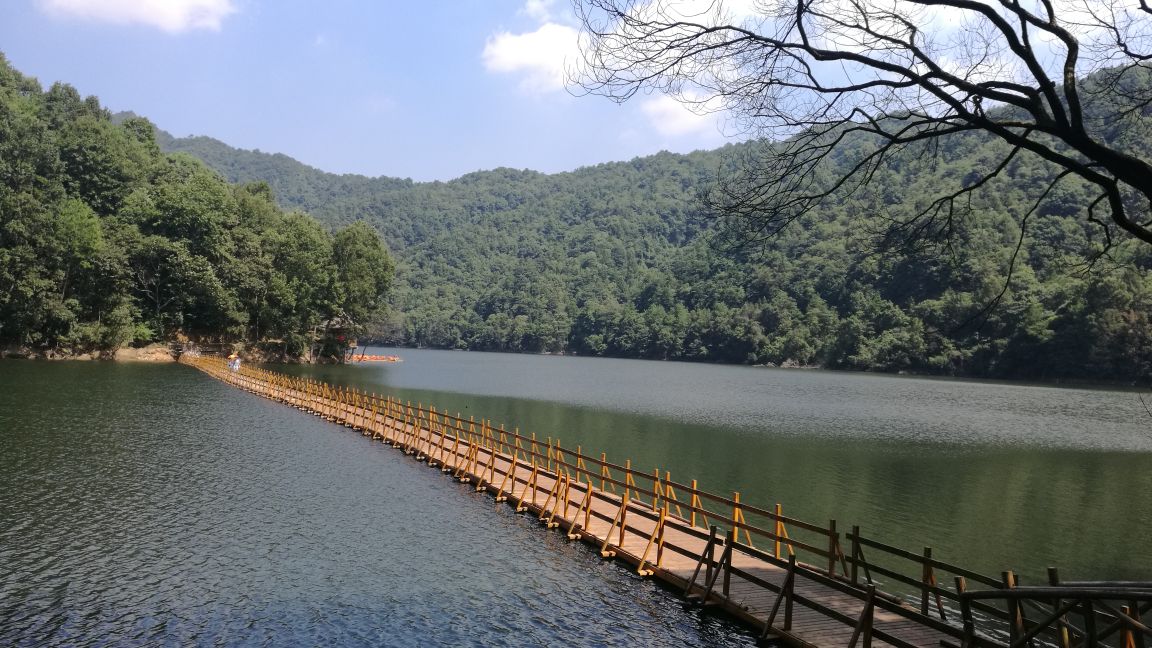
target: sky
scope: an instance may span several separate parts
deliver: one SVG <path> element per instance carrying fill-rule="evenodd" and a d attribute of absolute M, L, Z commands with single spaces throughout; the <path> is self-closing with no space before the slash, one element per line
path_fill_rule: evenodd
<path fill-rule="evenodd" d="M 206 135 L 240 148 L 283 153 L 324 171 L 428 180 L 448 180 L 473 171 L 502 167 L 557 172 L 666 151 L 682 152 L 719 147 L 728 141 L 716 116 L 696 116 L 667 96 L 641 95 L 621 105 L 599 96 L 588 96 L 565 84 L 565 72 L 576 56 L 576 23 L 568 0 L 324 0 L 4 0 L 0 5 L 0 49 L 18 71 L 37 78 L 45 88 L 57 81 L 69 82 L 83 95 L 95 95 L 113 112 L 131 110 L 176 136 Z"/>

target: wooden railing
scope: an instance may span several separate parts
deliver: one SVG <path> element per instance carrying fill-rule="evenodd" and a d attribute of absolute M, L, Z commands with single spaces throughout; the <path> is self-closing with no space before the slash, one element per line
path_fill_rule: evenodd
<path fill-rule="evenodd" d="M 654 468 L 651 472 L 635 469 L 630 458 L 622 465 L 608 461 L 605 452 L 597 456 L 584 453 L 582 446 L 563 448 L 559 438 L 520 434 L 518 427 L 510 431 L 485 419 L 466 418 L 423 405 L 340 386 L 335 387 L 312 379 L 287 376 L 259 368 L 245 367 L 238 374 L 243 379 L 254 378 L 266 383 L 306 394 L 302 402 L 330 419 L 349 413 L 355 425 L 373 415 L 399 420 L 409 425 L 430 428 L 437 434 L 455 437 L 462 445 L 514 455 L 531 467 L 561 474 L 576 483 L 592 484 L 602 492 L 624 496 L 657 512 L 666 503 L 670 514 L 693 527 L 707 531 L 714 523 L 726 525 L 746 547 L 763 549 L 777 559 L 798 554 L 812 562 L 800 562 L 806 568 L 817 569 L 831 576 L 846 573 L 848 563 L 841 547 L 841 535 L 834 520 L 822 525 L 783 515 L 780 502 L 769 508 L 758 507 L 741 500 L 741 492 L 721 495 L 702 490 L 696 479 L 685 483 L 672 480 L 670 472 Z M 218 362 L 215 358 L 188 358 L 188 364 Z"/>
<path fill-rule="evenodd" d="M 1050 584 L 1046 586 L 1017 586 L 987 591 L 965 591 L 959 596 L 965 631 L 962 646 L 985 646 L 990 637 L 982 636 L 975 610 L 992 602 L 1001 602 L 1008 612 L 1007 645 L 1011 648 L 1038 646 L 1051 646 L 1059 648 L 1114 646 L 1118 648 L 1144 648 L 1152 643 L 1152 628 L 1146 618 L 1152 615 L 1152 582 L 1082 581 L 1060 581 L 1055 570 L 1050 570 Z"/>
<path fill-rule="evenodd" d="M 232 373 L 220 359 L 184 356 L 183 361 L 244 388 L 362 430 L 386 427 L 390 444 L 495 494 L 497 501 L 513 500 L 518 510 L 534 510 L 548 526 L 566 526 L 570 538 L 580 538 L 595 520 L 612 525 L 599 550 L 608 558 L 622 549 L 626 532 L 648 538 L 646 548 L 634 557 L 638 573 L 647 576 L 663 568 L 668 553 L 683 555 L 696 565 L 690 578 L 663 576 L 683 586 L 686 597 L 703 605 L 721 601 L 733 609 L 729 586 L 735 581 L 751 583 L 776 595 L 774 604 L 757 623 L 765 636 L 792 629 L 794 606 L 803 606 L 852 628 L 851 645 L 869 646 L 874 638 L 896 646 L 917 646 L 874 625 L 877 610 L 910 620 L 950 640 L 955 645 L 1000 646 L 1032 630 L 1026 623 L 1022 628 L 1016 576 L 1005 571 L 999 580 L 937 559 L 929 547 L 916 553 L 863 536 L 858 525 L 842 536 L 834 519 L 823 525 L 785 516 L 779 503 L 763 508 L 744 501 L 738 491 L 726 496 L 702 490 L 697 481 L 677 482 L 667 470 L 637 470 L 629 459 L 622 465 L 585 452 L 581 446 L 563 448 L 559 439 L 521 434 L 485 419 L 448 414 L 430 406 L 249 367 Z M 859 602 L 851 615 L 804 594 L 798 583 L 814 584 Z M 778 583 L 740 565 L 736 555 L 785 571 L 786 577 Z M 664 542 L 666 527 L 696 539 L 700 552 Z M 992 590 L 968 592 L 970 581 Z M 1052 633 L 1041 629 L 1027 640 Z"/>

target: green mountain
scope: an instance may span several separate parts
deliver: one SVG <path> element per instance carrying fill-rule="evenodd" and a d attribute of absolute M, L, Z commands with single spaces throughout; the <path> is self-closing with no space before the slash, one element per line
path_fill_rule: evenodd
<path fill-rule="evenodd" d="M 194 154 L 233 182 L 266 181 L 283 207 L 304 209 L 331 228 L 362 219 L 378 229 L 398 260 L 389 316 L 376 332 L 378 340 L 402 345 L 730 362 L 1039 379 L 1099 379 L 1145 381 L 1152 379 L 1152 285 L 1150 252 L 1131 242 L 1121 241 L 1088 270 L 1085 262 L 1100 249 L 1102 233 L 1086 219 L 1088 188 L 1069 179 L 1029 216 L 1040 186 L 1056 172 L 1037 158 L 1022 156 L 974 199 L 972 213 L 956 219 L 946 243 L 878 253 L 875 234 L 913 206 L 969 181 L 974 172 L 989 168 L 1002 144 L 986 136 L 971 134 L 952 138 L 936 149 L 892 157 L 866 189 L 786 230 L 753 256 L 722 253 L 709 246 L 712 225 L 702 217 L 697 196 L 723 164 L 764 144 L 750 143 L 686 155 L 662 154 L 553 174 L 501 169 L 473 173 L 448 182 L 417 183 L 408 180 L 327 174 L 282 155 L 237 150 L 211 138 L 157 138 L 164 150 Z M 1147 106 L 1110 127 L 1109 137 L 1147 155 L 1152 119 Z"/>

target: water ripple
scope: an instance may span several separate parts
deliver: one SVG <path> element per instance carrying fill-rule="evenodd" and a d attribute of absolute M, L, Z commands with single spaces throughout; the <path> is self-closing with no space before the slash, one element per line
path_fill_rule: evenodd
<path fill-rule="evenodd" d="M 11 363 L 0 368 L 0 646 L 359 646 L 624 645 L 750 645 L 750 636 L 724 621 L 682 609 L 677 598 L 534 523 L 387 448 L 307 415 L 234 391 L 184 367 Z"/>

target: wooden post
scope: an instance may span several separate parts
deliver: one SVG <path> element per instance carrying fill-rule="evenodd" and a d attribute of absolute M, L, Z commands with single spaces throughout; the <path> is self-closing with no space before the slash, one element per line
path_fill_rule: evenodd
<path fill-rule="evenodd" d="M 496 451 L 489 449 L 489 458 L 487 466 L 488 475 L 487 480 L 488 484 L 494 482 L 495 472 L 495 459 Z M 483 467 L 477 478 L 476 490 L 480 491 L 485 489 L 485 479 L 483 476 Z"/>
<path fill-rule="evenodd" d="M 1134 623 L 1141 624 L 1141 609 L 1137 600 L 1132 600 L 1129 605 L 1129 616 Z M 1129 631 L 1133 633 L 1133 648 L 1146 648 L 1147 641 L 1145 633 L 1138 631 Z"/>
<path fill-rule="evenodd" d="M 930 594 L 929 583 L 931 575 L 931 568 L 930 563 L 932 552 L 931 547 L 925 546 L 923 550 L 921 588 L 921 614 L 928 616 Z"/>
<path fill-rule="evenodd" d="M 723 572 L 724 578 L 723 587 L 727 587 L 730 575 L 731 559 L 733 549 L 735 532 L 730 528 L 720 560 L 707 580 L 707 586 L 701 600 L 706 603 L 714 588 L 717 579 Z M 725 596 L 727 596 L 727 591 L 725 591 Z"/>
<path fill-rule="evenodd" d="M 542 508 L 538 519 L 545 522 L 546 528 L 554 528 L 559 525 L 554 520 L 556 511 L 559 507 L 561 498 L 567 498 L 567 481 L 565 476 L 557 476 L 554 480 L 553 487 Z M 552 510 L 548 509 L 550 501 L 552 504 Z M 553 501 L 553 492 L 556 498 Z"/>
<path fill-rule="evenodd" d="M 710 580 L 712 568 L 712 559 L 718 530 L 716 526 L 711 526 L 708 540 L 704 549 L 701 554 L 694 571 L 686 586 L 684 593 L 686 598 L 692 598 L 691 590 L 695 583 L 702 566 L 706 566 L 705 583 Z"/>
<path fill-rule="evenodd" d="M 782 507 L 780 503 L 775 504 L 774 519 L 775 519 L 774 534 L 775 538 L 774 543 L 774 558 L 780 558 L 781 552 L 781 543 L 780 539 L 782 535 L 782 531 L 783 525 L 780 519 Z"/>
<path fill-rule="evenodd" d="M 1007 610 L 1009 624 L 1010 644 L 1014 643 L 1026 633 L 1022 607 L 1018 600 L 1007 599 Z M 1010 590 L 1015 588 L 1017 584 L 1017 580 L 1015 574 L 1011 571 L 1004 571 L 1002 574 L 1002 581 L 1005 588 Z"/>
<path fill-rule="evenodd" d="M 723 562 L 723 580 L 722 593 L 727 598 L 730 594 L 730 588 L 732 556 L 738 536 L 738 529 L 734 527 L 730 529 L 726 543 L 726 548 L 725 555 L 728 559 Z"/>
<path fill-rule="evenodd" d="M 738 525 L 740 524 L 742 516 L 740 506 L 740 493 L 734 490 L 733 495 L 732 524 L 731 528 L 736 531 L 736 534 L 738 538 L 739 529 Z"/>
<path fill-rule="evenodd" d="M 615 531 L 618 520 L 621 525 L 621 529 L 619 539 L 616 546 L 619 547 L 623 545 L 623 530 L 625 522 L 625 515 L 628 504 L 628 494 L 626 489 L 625 491 L 618 510 L 605 534 L 601 547 L 600 554 L 602 558 L 612 558 L 616 556 L 616 551 L 608 548 L 611 546 L 611 538 L 613 531 Z"/>
<path fill-rule="evenodd" d="M 626 516 L 629 504 L 629 496 L 627 490 L 625 490 L 621 501 L 619 534 L 618 539 L 617 546 L 623 547 L 626 531 Z"/>
<path fill-rule="evenodd" d="M 785 613 L 784 630 L 787 631 L 791 630 L 792 624 L 794 591 L 795 585 L 795 578 L 797 563 L 795 554 L 789 555 L 789 571 L 790 577 L 787 582 L 785 605 Z"/>
<path fill-rule="evenodd" d="M 1056 622 L 1057 624 L 1057 637 L 1060 648 L 1071 648 L 1071 635 L 1066 615 L 1060 615 Z M 1059 587 L 1059 575 L 1057 567 L 1048 567 L 1047 572 L 1049 585 L 1053 587 Z M 1052 601 L 1053 613 L 1058 613 L 1062 605 L 1062 600 L 1058 598 Z"/>
<path fill-rule="evenodd" d="M 852 538 L 851 547 L 851 556 L 850 579 L 853 585 L 858 585 L 858 575 L 860 548 L 859 541 L 860 527 L 857 525 L 853 525 L 851 533 Z"/>
<path fill-rule="evenodd" d="M 530 488 L 532 492 L 532 503 L 535 504 L 537 475 L 539 470 L 538 466 L 533 466 L 529 478 L 526 482 L 517 503 L 516 512 L 523 512 L 527 509 L 526 499 Z"/>
<path fill-rule="evenodd" d="M 865 604 L 858 621 L 849 644 L 849 648 L 855 648 L 858 640 L 862 639 L 863 648 L 870 648 L 872 638 L 874 610 L 874 602 L 876 590 L 875 585 L 869 584 L 866 589 L 867 593 Z"/>
<path fill-rule="evenodd" d="M 767 639 L 774 627 L 774 622 L 783 602 L 787 601 L 786 617 L 784 627 L 785 630 L 790 629 L 791 621 L 791 599 L 795 577 L 796 565 L 795 556 L 791 556 L 789 566 L 783 583 L 766 620 L 760 638 L 763 640 Z"/>
<path fill-rule="evenodd" d="M 1083 644 L 1089 648 L 1095 648 L 1099 645 L 1096 628 L 1096 614 L 1093 602 L 1089 599 L 1085 599 L 1082 604 L 1084 609 L 1083 613 L 1084 633 L 1085 635 Z"/>
<path fill-rule="evenodd" d="M 561 446 L 561 440 L 557 437 L 555 444 L 555 466 L 554 471 L 558 476 L 562 473 L 570 477 L 570 471 L 568 470 L 568 466 L 564 459 L 563 450 Z"/>
<path fill-rule="evenodd" d="M 962 642 L 962 648 L 970 648 L 975 645 L 975 622 L 972 612 L 970 600 L 962 596 L 966 591 L 966 578 L 957 576 L 954 581 L 961 608 L 961 618 L 964 631 Z"/>
<path fill-rule="evenodd" d="M 586 472 L 586 465 L 583 460 L 582 450 L 582 446 L 578 444 L 576 451 L 576 480 L 578 484 L 581 483 L 581 476 L 582 472 Z M 589 480 L 588 479 L 590 485 L 590 478 Z"/>
<path fill-rule="evenodd" d="M 670 471 L 665 471 L 664 476 L 664 497 L 666 504 L 669 499 L 674 503 L 678 516 L 683 518 L 683 512 L 674 489 L 671 485 Z"/>
<path fill-rule="evenodd" d="M 693 478 L 691 485 L 691 497 L 690 502 L 691 516 L 690 525 L 696 529 L 697 503 L 699 501 L 697 493 L 697 480 Z"/>
<path fill-rule="evenodd" d="M 734 492 L 733 503 L 733 527 L 736 531 L 736 538 L 738 541 L 741 525 L 746 524 L 740 504 L 740 492 Z M 743 529 L 748 546 L 754 546 L 749 532 L 747 528 Z"/>
<path fill-rule="evenodd" d="M 580 540 L 582 536 L 579 531 L 588 527 L 588 513 L 586 512 L 583 524 L 580 524 L 579 519 L 586 506 L 590 506 L 592 494 L 592 485 L 588 484 L 583 498 L 573 517 L 567 536 L 568 540 Z"/>
<path fill-rule="evenodd" d="M 506 501 L 508 498 L 508 494 L 515 490 L 516 480 L 515 476 L 518 460 L 514 454 L 511 458 L 510 465 L 508 470 L 505 474 L 498 489 L 496 496 L 496 502 Z M 504 486 L 508 481 L 510 477 L 511 485 L 506 494 Z"/>
<path fill-rule="evenodd" d="M 839 536 L 836 524 L 836 520 L 833 519 L 829 521 L 828 531 L 829 529 L 828 562 L 828 566 L 826 572 L 829 577 L 836 577 L 836 561 L 839 548 Z"/>
<path fill-rule="evenodd" d="M 657 556 L 656 565 L 658 568 L 662 568 L 662 559 L 664 551 L 665 540 L 664 527 L 664 521 L 666 521 L 668 514 L 668 509 L 666 501 L 662 509 L 660 527 L 660 531 L 657 546 Z"/>
<path fill-rule="evenodd" d="M 1137 648 L 1136 635 L 1130 623 L 1125 623 L 1123 633 L 1122 648 Z M 1138 621 L 1135 610 L 1139 610 L 1138 609 L 1134 600 L 1131 605 L 1125 605 L 1121 607 L 1121 613 L 1131 621 Z"/>
<path fill-rule="evenodd" d="M 637 572 L 641 576 L 651 576 L 655 571 L 646 568 L 647 561 L 649 553 L 653 545 L 660 539 L 660 545 L 662 545 L 663 530 L 667 511 L 666 507 L 661 512 L 657 522 L 642 554 L 638 565 Z M 657 549 L 658 554 L 657 565 L 658 567 L 660 548 Z"/>
<path fill-rule="evenodd" d="M 633 472 L 631 466 L 631 460 L 626 458 L 625 473 L 625 484 L 624 489 L 626 492 L 635 487 L 635 483 L 633 477 Z M 638 491 L 632 491 L 636 493 L 636 499 L 640 500 Z"/>
<path fill-rule="evenodd" d="M 590 528 L 592 508 L 592 499 L 594 496 L 593 490 L 594 488 L 590 481 L 586 492 L 586 506 L 584 512 L 584 517 L 583 528 L 586 529 Z"/>
<path fill-rule="evenodd" d="M 660 469 L 654 469 L 653 486 L 653 495 L 651 505 L 651 510 L 655 512 L 658 510 L 659 502 L 663 497 L 662 488 L 660 478 Z"/>

